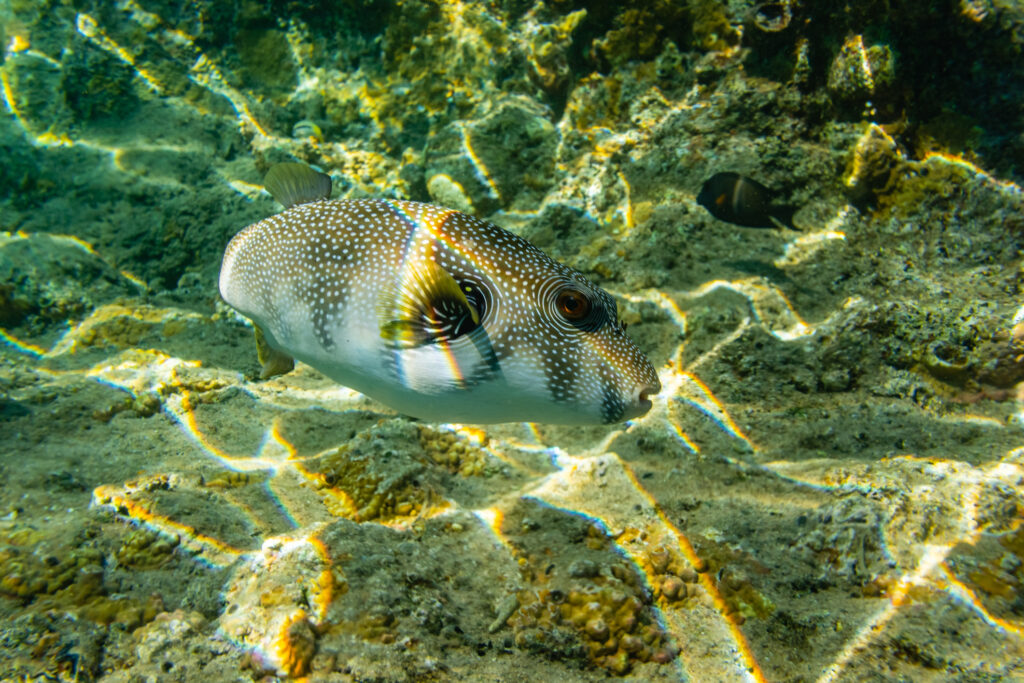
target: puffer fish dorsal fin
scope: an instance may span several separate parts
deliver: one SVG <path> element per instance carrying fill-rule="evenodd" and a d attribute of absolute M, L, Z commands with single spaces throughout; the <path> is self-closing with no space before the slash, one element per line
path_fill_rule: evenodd
<path fill-rule="evenodd" d="M 480 323 L 479 314 L 455 279 L 433 260 L 425 259 L 413 264 L 407 269 L 402 282 L 398 283 L 381 297 L 378 311 L 382 338 L 398 348 L 411 348 L 428 344 L 451 341 L 476 329 Z"/>
<path fill-rule="evenodd" d="M 332 182 L 330 176 L 315 170 L 304 164 L 293 162 L 283 162 L 275 165 L 269 169 L 264 180 L 264 186 L 274 199 L 287 209 L 295 205 L 318 201 L 329 198 L 332 188 Z"/>

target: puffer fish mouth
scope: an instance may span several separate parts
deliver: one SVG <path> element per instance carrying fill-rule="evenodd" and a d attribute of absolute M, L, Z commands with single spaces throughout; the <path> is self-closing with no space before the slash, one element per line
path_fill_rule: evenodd
<path fill-rule="evenodd" d="M 639 386 L 633 403 L 625 409 L 624 413 L 620 419 L 625 420 L 640 417 L 648 413 L 653 406 L 652 397 L 661 391 L 661 386 L 659 382 L 655 384 L 648 384 Z"/>
<path fill-rule="evenodd" d="M 638 404 L 643 413 L 647 412 L 652 408 L 653 404 L 649 397 L 650 396 L 656 394 L 657 390 L 652 388 L 648 388 L 641 391 L 638 398 Z"/>

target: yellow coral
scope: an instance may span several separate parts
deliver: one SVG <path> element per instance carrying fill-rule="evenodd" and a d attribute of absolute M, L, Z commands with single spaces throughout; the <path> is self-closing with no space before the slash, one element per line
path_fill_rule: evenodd
<path fill-rule="evenodd" d="M 58 355 L 96 346 L 133 347 L 151 334 L 166 338 L 181 333 L 188 325 L 207 323 L 208 319 L 198 314 L 171 309 L 162 309 L 145 305 L 127 306 L 116 304 L 108 304 L 100 307 L 68 333 L 51 351 L 51 355 Z"/>
<path fill-rule="evenodd" d="M 412 468 L 396 475 L 394 469 L 377 469 L 377 462 L 381 454 L 375 452 L 378 434 L 375 428 L 357 435 L 354 440 L 312 458 L 301 466 L 299 471 L 316 483 L 317 491 L 328 510 L 334 515 L 362 521 L 419 515 L 429 500 L 428 492 L 413 483 Z"/>
<path fill-rule="evenodd" d="M 595 561 L 583 560 L 568 570 L 573 583 L 559 585 L 558 577 L 543 570 L 548 556 L 519 557 L 524 577 L 536 585 L 517 592 L 518 608 L 508 620 L 521 647 L 527 646 L 541 634 L 559 630 L 568 630 L 577 634 L 591 661 L 618 675 L 625 675 L 638 662 L 671 660 L 676 654 L 653 614 L 644 584 L 631 565 L 613 558 L 607 571 L 602 571 Z M 587 529 L 592 540 L 603 534 L 595 524 Z"/>
<path fill-rule="evenodd" d="M 205 480 L 204 485 L 211 488 L 217 488 L 230 489 L 243 487 L 254 481 L 254 477 L 251 473 L 226 470 L 210 478 Z"/>
<path fill-rule="evenodd" d="M 904 159 L 894 139 L 881 127 L 876 124 L 868 124 L 851 153 L 844 178 L 844 184 L 855 200 L 869 200 L 873 195 L 887 193 L 891 188 L 895 171 Z"/>
<path fill-rule="evenodd" d="M 425 427 L 420 427 L 420 444 L 433 463 L 444 466 L 450 473 L 457 473 L 463 476 L 481 476 L 487 474 L 490 455 L 483 449 L 474 445 L 467 439 L 462 438 L 455 433 L 446 431 L 442 432 Z"/>
<path fill-rule="evenodd" d="M 303 676 L 307 673 L 316 648 L 316 633 L 306 614 L 303 610 L 299 609 L 283 620 L 273 645 L 277 660 L 284 671 L 288 676 L 295 677 Z"/>
<path fill-rule="evenodd" d="M 180 544 L 180 538 L 176 535 L 166 535 L 144 528 L 140 528 L 131 531 L 126 537 L 120 548 L 116 552 L 117 559 L 123 565 L 137 569 L 151 569 L 159 567 L 166 563 L 171 558 L 175 548 Z"/>

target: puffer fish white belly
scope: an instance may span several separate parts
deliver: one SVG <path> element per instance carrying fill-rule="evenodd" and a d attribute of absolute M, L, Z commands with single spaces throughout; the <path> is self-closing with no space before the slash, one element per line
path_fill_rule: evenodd
<path fill-rule="evenodd" d="M 220 291 L 225 301 L 255 323 L 271 348 L 314 367 L 332 379 L 376 399 L 399 412 L 433 421 L 476 423 L 527 421 L 575 424 L 615 422 L 645 413 L 660 387 L 654 368 L 623 332 L 612 299 L 577 272 L 553 261 L 527 242 L 498 227 L 459 212 L 406 200 L 307 200 L 242 230 L 227 246 L 220 275 Z"/>
<path fill-rule="evenodd" d="M 466 370 L 458 371 L 451 355 L 438 353 L 432 348 L 406 350 L 399 353 L 387 347 L 381 338 L 376 316 L 357 314 L 365 308 L 356 305 L 350 314 L 335 322 L 328 331 L 338 345 L 329 349 L 320 343 L 309 307 L 294 305 L 298 288 L 281 282 L 274 292 L 272 306 L 287 312 L 280 323 L 271 318 L 263 319 L 258 313 L 235 307 L 262 329 L 274 348 L 285 350 L 296 359 L 315 368 L 334 381 L 372 397 L 399 412 L 430 421 L 488 423 L 515 421 L 536 421 L 536 415 L 523 410 L 517 398 L 529 389 L 543 384 L 544 380 L 530 364 L 508 363 L 501 376 L 475 386 L 453 391 L 457 376 L 471 373 Z M 546 421 L 573 423 L 579 420 L 574 411 L 556 408 Z M 515 380 L 510 384 L 505 378 L 507 374 Z M 460 359 L 464 368 L 467 361 Z"/>

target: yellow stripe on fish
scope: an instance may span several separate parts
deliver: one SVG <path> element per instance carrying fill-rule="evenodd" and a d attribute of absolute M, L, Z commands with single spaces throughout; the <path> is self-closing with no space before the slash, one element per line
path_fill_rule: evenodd
<path fill-rule="evenodd" d="M 578 272 L 555 261 L 523 239 L 495 225 L 460 212 L 418 202 L 390 200 L 330 200 L 330 178 L 301 164 L 279 164 L 269 171 L 265 186 L 286 210 L 247 227 L 231 240 L 223 257 L 219 291 L 226 302 L 252 320 L 273 353 L 276 368 L 288 370 L 287 357 L 305 362 L 334 380 L 359 391 L 405 414 L 432 421 L 483 423 L 523 421 L 570 424 L 614 423 L 647 413 L 660 384 L 652 364 L 626 335 L 613 298 Z"/>

